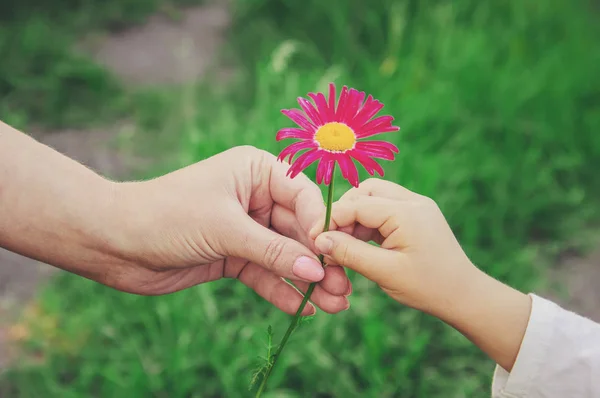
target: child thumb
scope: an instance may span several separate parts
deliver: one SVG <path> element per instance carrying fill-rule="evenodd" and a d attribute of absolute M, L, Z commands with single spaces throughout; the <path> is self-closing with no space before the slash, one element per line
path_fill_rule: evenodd
<path fill-rule="evenodd" d="M 331 258 L 338 264 L 346 267 L 355 271 L 379 284 L 385 281 L 389 277 L 389 273 L 391 268 L 397 260 L 394 256 L 398 253 L 381 248 L 355 238 L 348 234 L 337 231 L 331 231 L 319 235 L 315 241 L 315 247 L 324 255 Z"/>

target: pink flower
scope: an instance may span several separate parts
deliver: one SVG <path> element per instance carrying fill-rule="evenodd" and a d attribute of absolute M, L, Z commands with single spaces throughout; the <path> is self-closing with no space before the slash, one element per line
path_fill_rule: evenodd
<path fill-rule="evenodd" d="M 292 179 L 314 162 L 320 160 L 317 170 L 317 183 L 325 182 L 326 186 L 330 184 L 336 162 L 340 167 L 343 177 L 356 187 L 359 183 L 358 172 L 353 160 L 359 161 L 371 176 L 376 172 L 381 176 L 385 175 L 383 169 L 373 158 L 392 160 L 399 149 L 391 143 L 384 141 L 358 141 L 381 133 L 398 131 L 399 127 L 392 125 L 393 117 L 387 116 L 373 117 L 383 108 L 383 104 L 370 95 L 365 99 L 365 93 L 345 86 L 342 89 L 338 104 L 336 109 L 336 89 L 332 82 L 329 86 L 329 97 L 327 101 L 323 93 L 309 93 L 308 96 L 313 100 L 314 104 L 302 97 L 297 99 L 301 109 L 281 110 L 284 114 L 297 124 L 300 128 L 286 128 L 279 130 L 276 137 L 278 141 L 288 138 L 301 139 L 281 151 L 278 160 L 284 160 L 289 157 L 291 165 L 288 174 Z M 292 161 L 293 157 L 302 150 L 308 150 Z"/>

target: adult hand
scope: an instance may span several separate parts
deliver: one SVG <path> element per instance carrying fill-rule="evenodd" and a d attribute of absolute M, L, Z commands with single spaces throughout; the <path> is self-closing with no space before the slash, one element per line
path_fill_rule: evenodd
<path fill-rule="evenodd" d="M 163 294 L 222 278 L 236 278 L 287 313 L 295 313 L 303 297 L 281 277 L 288 278 L 301 290 L 305 292 L 310 282 L 320 282 L 312 296 L 312 301 L 326 312 L 334 313 L 349 308 L 347 297 L 351 290 L 350 283 L 341 267 L 334 266 L 323 269 L 313 251 L 308 232 L 322 213 L 324 206 L 320 190 L 304 174 L 292 179 L 286 177 L 287 165 L 278 162 L 272 154 L 251 147 L 238 147 L 151 181 L 117 184 L 115 199 L 122 214 L 119 219 L 127 222 L 129 227 L 121 228 L 120 239 L 121 244 L 120 255 L 125 261 L 107 276 L 106 283 L 122 290 L 143 294 Z M 313 306 L 307 306 L 304 315 L 315 312 Z"/>
<path fill-rule="evenodd" d="M 310 282 L 320 281 L 312 296 L 314 303 L 327 312 L 338 312 L 348 307 L 349 282 L 340 266 L 321 269 L 306 233 L 324 208 L 320 190 L 303 175 L 291 180 L 284 176 L 289 166 L 277 162 L 272 154 L 250 147 L 238 147 L 167 175 L 149 181 L 120 183 L 111 182 L 71 159 L 0 122 L 0 246 L 12 251 L 47 263 L 123 291 L 145 295 L 165 294 L 221 278 L 237 278 L 288 314 L 297 311 L 302 295 L 281 277 L 290 278 L 300 290 L 305 290 Z M 313 313 L 314 307 L 308 305 L 304 314 Z"/>

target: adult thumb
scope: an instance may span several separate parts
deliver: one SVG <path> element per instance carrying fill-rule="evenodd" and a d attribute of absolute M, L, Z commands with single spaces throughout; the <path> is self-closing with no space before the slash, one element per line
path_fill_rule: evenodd
<path fill-rule="evenodd" d="M 319 235 L 315 241 L 315 245 L 319 252 L 331 258 L 338 264 L 347 267 L 372 280 L 379 284 L 385 283 L 385 280 L 389 278 L 391 274 L 397 266 L 398 260 L 396 252 L 381 248 L 355 238 L 348 234 L 338 231 L 331 231 Z"/>
<path fill-rule="evenodd" d="M 270 270 L 281 277 L 309 282 L 318 282 L 324 278 L 324 270 L 321 264 L 313 252 L 300 243 L 277 233 L 261 225 L 249 216 L 245 214 L 236 225 L 236 232 L 231 236 L 227 238 L 226 250 L 228 255 L 243 258 Z"/>

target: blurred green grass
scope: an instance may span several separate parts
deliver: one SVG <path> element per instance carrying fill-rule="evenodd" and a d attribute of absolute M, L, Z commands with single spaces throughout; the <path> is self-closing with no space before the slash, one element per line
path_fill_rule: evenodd
<path fill-rule="evenodd" d="M 203 3 L 205 0 L 118 0 L 107 1 L 93 0 L 3 0 L 0 4 L 0 92 L 0 118 L 6 122 L 22 128 L 28 125 L 34 125 L 50 128 L 71 127 L 83 127 L 112 120 L 132 112 L 136 108 L 129 96 L 111 73 L 93 62 L 80 49 L 82 33 L 91 31 L 113 31 L 144 22 L 148 16 L 157 11 L 163 11 L 170 16 L 174 7 Z"/>
<path fill-rule="evenodd" d="M 290 124 L 278 110 L 294 106 L 295 97 L 324 88 L 330 80 L 365 90 L 387 104 L 383 111 L 394 116 L 403 130 L 386 136 L 402 149 L 397 162 L 385 164 L 387 178 L 436 199 L 468 254 L 486 272 L 526 292 L 543 283 L 545 263 L 538 256 L 539 245 L 567 246 L 598 214 L 600 147 L 600 89 L 597 73 L 600 57 L 594 11 L 586 1 L 506 2 L 449 1 L 321 0 L 236 0 L 228 53 L 238 59 L 238 72 L 227 90 L 218 90 L 208 82 L 176 93 L 146 97 L 137 113 L 140 125 L 160 131 L 160 120 L 168 120 L 168 131 L 180 140 L 180 165 L 202 159 L 236 145 L 253 145 L 276 153 L 286 144 L 273 141 L 276 129 Z M 247 397 L 247 387 L 258 355 L 263 355 L 267 324 L 274 325 L 277 341 L 290 321 L 238 283 L 222 281 L 164 297 L 152 298 L 129 296 L 68 275 L 56 279 L 39 297 L 31 320 L 24 319 L 32 333 L 25 343 L 25 355 L 3 377 L 0 386 L 8 396 L 111 397 L 115 396 L 190 397 Z M 333 316 L 322 314 L 296 333 L 272 378 L 271 397 L 487 397 L 493 365 L 456 332 L 432 318 L 394 303 L 364 279 L 351 274 L 355 287 L 350 311 Z M 349 185 L 339 184 L 336 196 L 340 196 Z M 314 167 L 306 172 L 314 177 Z"/>

